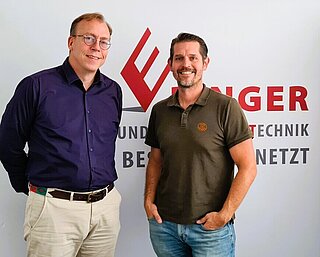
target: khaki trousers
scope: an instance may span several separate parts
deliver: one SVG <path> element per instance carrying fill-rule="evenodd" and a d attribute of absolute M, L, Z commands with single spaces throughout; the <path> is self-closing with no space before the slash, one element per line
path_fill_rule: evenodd
<path fill-rule="evenodd" d="M 82 201 L 72 201 L 54 198 L 48 195 L 44 196 L 30 191 L 26 205 L 24 231 L 24 238 L 27 242 L 27 257 L 113 257 L 120 228 L 119 213 L 121 198 L 119 193 L 115 187 L 100 201 L 89 203 Z"/>

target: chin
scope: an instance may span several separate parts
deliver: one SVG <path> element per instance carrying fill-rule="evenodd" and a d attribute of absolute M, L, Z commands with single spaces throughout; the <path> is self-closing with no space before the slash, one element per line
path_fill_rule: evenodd
<path fill-rule="evenodd" d="M 193 86 L 195 84 L 192 82 L 186 82 L 178 81 L 178 85 L 183 88 L 189 88 Z"/>
<path fill-rule="evenodd" d="M 98 63 L 96 64 L 89 65 L 88 64 L 87 69 L 91 71 L 95 71 L 99 69 L 99 68 L 103 65 L 99 63 L 98 65 Z"/>

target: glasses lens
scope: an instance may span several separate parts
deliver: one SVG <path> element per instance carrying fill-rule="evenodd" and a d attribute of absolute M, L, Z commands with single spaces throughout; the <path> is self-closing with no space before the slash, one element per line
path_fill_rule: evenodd
<path fill-rule="evenodd" d="M 100 47 L 105 50 L 110 48 L 111 44 L 109 41 L 103 40 L 101 41 L 100 42 Z"/>
<path fill-rule="evenodd" d="M 83 38 L 84 38 L 84 42 L 89 46 L 93 45 L 96 41 L 96 38 L 94 36 L 88 35 L 84 35 Z"/>
<path fill-rule="evenodd" d="M 78 35 L 76 36 L 83 37 L 84 42 L 86 45 L 91 46 L 95 44 L 97 40 L 95 36 L 89 35 Z M 100 48 L 104 50 L 105 50 L 109 49 L 111 45 L 110 41 L 106 40 L 102 40 L 100 41 L 99 42 Z"/>

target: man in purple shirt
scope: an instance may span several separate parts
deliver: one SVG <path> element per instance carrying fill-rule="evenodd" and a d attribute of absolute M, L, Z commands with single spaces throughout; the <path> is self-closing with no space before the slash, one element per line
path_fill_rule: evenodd
<path fill-rule="evenodd" d="M 9 176 L 13 188 L 28 195 L 25 218 L 24 237 L 27 242 L 28 256 L 60 256 L 69 257 L 80 256 L 108 257 L 114 256 L 115 247 L 120 227 L 119 217 L 120 195 L 114 186 L 114 182 L 117 178 L 114 159 L 115 153 L 115 142 L 121 118 L 122 106 L 122 94 L 120 86 L 114 81 L 101 73 L 99 69 L 105 62 L 110 46 L 112 29 L 100 13 L 89 13 L 82 15 L 73 21 L 68 40 L 69 56 L 61 66 L 41 71 L 23 79 L 19 84 L 3 115 L 0 127 L 0 159 Z M 28 152 L 24 150 L 27 142 Z"/>

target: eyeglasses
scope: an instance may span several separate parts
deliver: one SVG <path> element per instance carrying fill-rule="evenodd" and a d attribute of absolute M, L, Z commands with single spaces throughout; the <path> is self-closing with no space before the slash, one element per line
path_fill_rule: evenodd
<path fill-rule="evenodd" d="M 72 35 L 75 37 L 83 37 L 84 43 L 89 46 L 90 46 L 94 45 L 97 41 L 97 38 L 95 36 L 91 35 Z M 110 48 L 111 47 L 111 43 L 110 41 L 106 39 L 103 39 L 99 41 L 99 45 L 101 49 L 106 50 Z"/>

